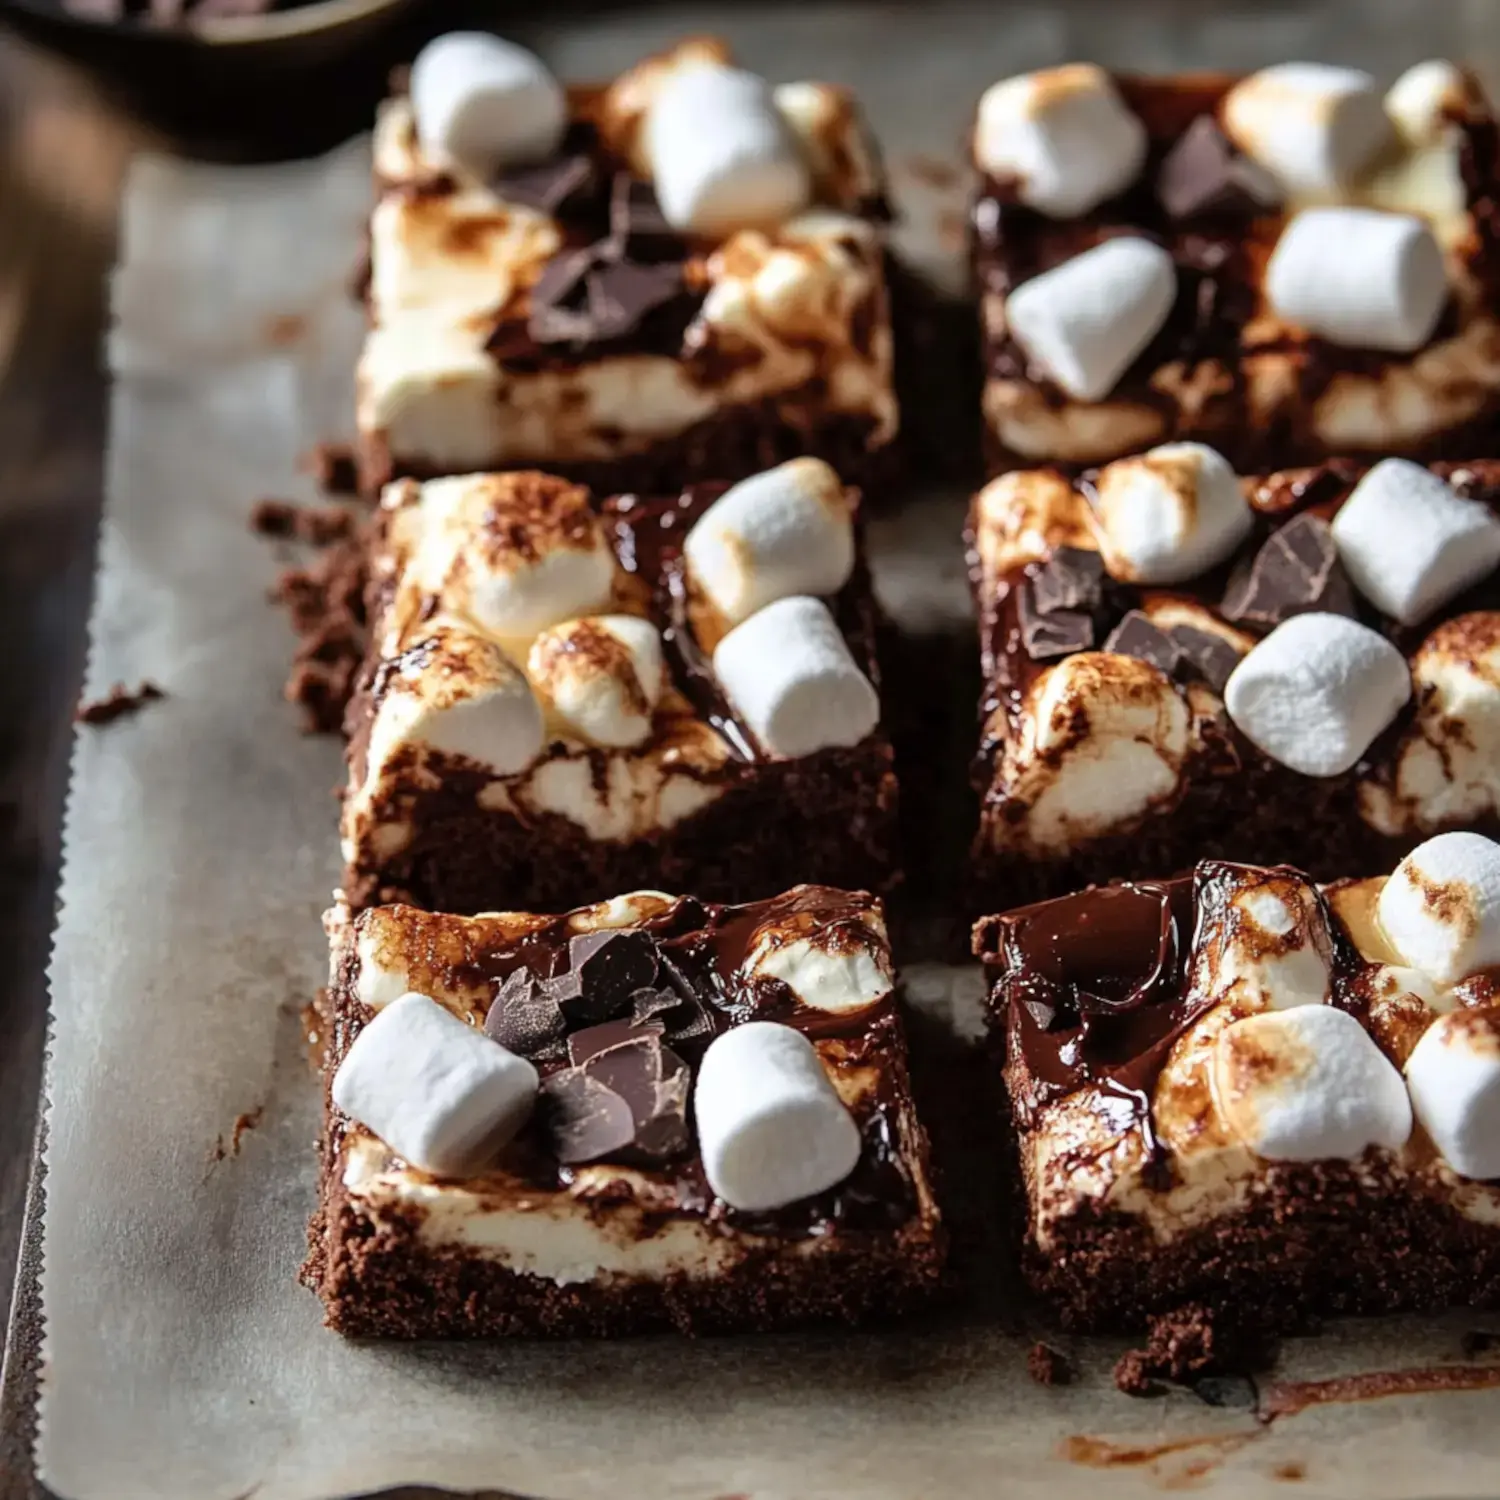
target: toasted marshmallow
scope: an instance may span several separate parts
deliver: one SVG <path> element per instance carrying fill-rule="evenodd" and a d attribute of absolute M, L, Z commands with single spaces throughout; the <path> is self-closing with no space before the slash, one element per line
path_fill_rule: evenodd
<path fill-rule="evenodd" d="M 1457 1011 L 1435 1020 L 1417 1043 L 1406 1064 L 1406 1078 L 1415 1114 L 1445 1162 L 1460 1176 L 1477 1179 L 1500 1178 L 1500 1011 L 1487 1009 Z"/>
<path fill-rule="evenodd" d="M 1332 533 L 1345 569 L 1358 589 L 1382 611 L 1405 625 L 1416 624 L 1492 571 L 1500 561 L 1500 524 L 1483 503 L 1460 498 L 1446 481 L 1408 460 L 1392 458 L 1377 463 L 1358 483 L 1332 521 Z"/>
<path fill-rule="evenodd" d="M 796 913 L 765 924 L 755 934 L 741 972 L 752 989 L 759 980 L 775 980 L 785 985 L 803 1006 L 836 1014 L 846 1014 L 865 1009 L 890 994 L 895 984 L 887 935 L 877 909 L 834 925 L 824 924 L 813 913 Z"/>
<path fill-rule="evenodd" d="M 1108 570 L 1117 579 L 1155 586 L 1183 581 L 1207 571 L 1228 556 L 1249 532 L 1254 517 L 1232 468 L 1216 450 L 1196 442 L 1161 445 L 1143 454 L 1107 464 L 1098 475 L 1094 492 L 1101 547 Z"/>
<path fill-rule="evenodd" d="M 855 96 L 850 90 L 826 83 L 801 81 L 775 86 L 773 101 L 795 135 L 812 172 L 816 198 L 841 209 L 859 212 L 882 193 L 882 175 L 877 147 Z"/>
<path fill-rule="evenodd" d="M 419 571 L 442 575 L 433 582 L 448 604 L 487 631 L 502 638 L 525 639 L 550 626 L 599 611 L 609 602 L 616 575 L 616 559 L 584 488 L 549 479 L 527 484 L 525 475 L 501 474 L 434 480 L 423 486 L 422 506 L 429 513 L 434 559 Z"/>
<path fill-rule="evenodd" d="M 797 458 L 733 486 L 708 508 L 684 538 L 683 553 L 691 580 L 731 626 L 740 623 L 772 601 L 792 595 L 834 595 L 847 583 L 855 563 L 855 543 L 850 505 L 841 481 L 829 465 L 815 458 Z"/>
<path fill-rule="evenodd" d="M 811 178 L 805 159 L 764 78 L 725 66 L 703 64 L 677 70 L 662 81 L 645 115 L 641 141 L 664 217 L 676 228 L 706 235 L 725 235 L 744 227 L 777 225 L 806 206 L 811 196 Z"/>
<path fill-rule="evenodd" d="M 483 177 L 504 168 L 542 160 L 558 149 L 568 120 L 564 90 L 538 57 L 521 47 L 483 32 L 455 32 L 438 37 L 419 52 L 410 71 L 410 96 L 423 151 L 438 162 L 456 162 Z"/>
<path fill-rule="evenodd" d="M 1475 833 L 1453 832 L 1432 837 L 1405 857 L 1382 889 L 1377 908 L 1379 922 L 1389 943 L 1407 964 L 1418 969 L 1442 985 L 1452 985 L 1481 969 L 1500 964 L 1500 845 Z"/>
<path fill-rule="evenodd" d="M 694 1108 L 705 1175 L 714 1192 L 733 1208 L 752 1212 L 770 1210 L 824 1191 L 846 1178 L 858 1163 L 861 1149 L 860 1130 L 830 1080 L 815 1047 L 801 1032 L 773 1022 L 750 1022 L 724 1032 L 713 1041 L 703 1057 L 694 1093 Z"/>
<path fill-rule="evenodd" d="M 769 604 L 729 632 L 714 650 L 713 667 L 726 694 L 767 754 L 777 758 L 803 757 L 825 748 L 857 745 L 874 730 L 880 715 L 876 689 L 855 662 L 833 616 L 821 599 L 795 595 Z"/>
<path fill-rule="evenodd" d="M 1098 401 L 1107 395 L 1164 324 L 1176 297 L 1177 281 L 1172 255 L 1156 244 L 1136 236 L 1120 236 L 1108 240 L 1017 287 L 1006 300 L 1005 317 L 1012 337 L 1034 363 L 1066 393 L 1082 401 Z"/>
<path fill-rule="evenodd" d="M 1222 126 L 1241 151 L 1272 173 L 1290 192 L 1315 196 L 1337 194 L 1357 178 L 1393 139 L 1393 130 L 1373 78 L 1358 70 L 1321 64 L 1293 62 L 1266 68 L 1242 80 L 1227 93 L 1221 105 Z"/>
<path fill-rule="evenodd" d="M 1312 334 L 1339 345 L 1397 352 L 1413 352 L 1429 342 L 1449 295 L 1443 254 L 1430 228 L 1416 216 L 1356 207 L 1328 207 L 1302 210 L 1286 225 L 1268 262 L 1265 275 L 1265 297 L 1276 314 Z"/>
<path fill-rule="evenodd" d="M 1331 996 L 1333 943 L 1323 907 L 1310 880 L 1290 872 L 1223 864 L 1209 877 L 1215 884 L 1229 887 L 1227 898 L 1217 890 L 1201 904 L 1206 915 L 1194 954 L 1194 988 L 1243 1010 L 1282 1010 L 1325 1003 Z"/>
<path fill-rule="evenodd" d="M 1180 692 L 1158 669 L 1136 658 L 1101 652 L 1082 652 L 1066 658 L 1040 676 L 1027 697 L 1013 775 L 1016 793 L 1031 803 L 1030 834 L 1042 846 L 1061 847 L 1117 829 L 1177 794 L 1189 748 L 1189 710 Z"/>
<path fill-rule="evenodd" d="M 1410 676 L 1405 658 L 1389 641 L 1374 631 L 1343 616 L 1311 612 L 1286 621 L 1251 650 L 1230 675 L 1224 693 L 1225 708 L 1236 727 L 1267 756 L 1306 776 L 1336 776 L 1352 768 L 1411 696 Z"/>
<path fill-rule="evenodd" d="M 1404 143 L 1411 147 L 1429 146 L 1441 142 L 1451 134 L 1455 123 L 1465 113 L 1469 89 L 1463 71 L 1447 60 L 1430 60 L 1414 65 L 1401 74 L 1385 95 L 1384 108 Z"/>
<path fill-rule="evenodd" d="M 663 676 L 662 638 L 656 626 L 648 620 L 626 614 L 578 618 L 542 632 L 532 643 L 528 661 L 529 678 L 568 727 L 595 745 L 620 749 L 639 744 L 650 736 L 653 711 L 661 695 Z"/>
<path fill-rule="evenodd" d="M 331 1082 L 333 1103 L 415 1167 L 437 1175 L 465 1175 L 484 1168 L 529 1118 L 539 1088 L 538 1074 L 530 1062 L 513 1054 L 427 996 L 412 991 L 386 1006 L 360 1031 Z"/>
<path fill-rule="evenodd" d="M 525 770 L 541 752 L 545 740 L 541 710 L 523 673 L 494 642 L 452 627 L 440 626 L 402 654 L 375 709 L 367 759 L 372 775 L 404 746 L 416 745 L 445 754 L 464 757 L 505 776 Z"/>
<path fill-rule="evenodd" d="M 1108 73 L 1093 64 L 1074 64 L 1017 76 L 992 85 L 980 99 L 974 138 L 974 157 L 980 170 L 1011 183 L 1022 203 L 1056 219 L 1082 215 L 1130 185 L 1144 165 L 1148 142 L 1144 124 L 1125 104 Z"/>
<path fill-rule="evenodd" d="M 1215 1038 L 1209 1079 L 1219 1113 L 1234 1135 L 1259 1156 L 1282 1161 L 1353 1160 L 1371 1146 L 1399 1150 L 1411 1134 L 1412 1112 L 1403 1078 L 1353 1016 L 1327 1005 L 1309 1005 L 1287 1010 L 1264 1012 L 1235 1021 Z"/>

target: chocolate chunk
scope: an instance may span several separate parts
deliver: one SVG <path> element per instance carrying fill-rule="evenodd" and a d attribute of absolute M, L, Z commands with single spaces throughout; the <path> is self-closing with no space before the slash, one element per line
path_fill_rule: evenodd
<path fill-rule="evenodd" d="M 1320 518 L 1304 512 L 1273 532 L 1249 564 L 1236 571 L 1227 588 L 1220 610 L 1229 620 L 1271 628 L 1298 614 L 1315 611 L 1354 615 L 1353 590 L 1339 560 L 1329 525 Z"/>
<path fill-rule="evenodd" d="M 578 981 L 577 995 L 559 1001 L 573 1022 L 609 1020 L 630 1006 L 633 992 L 654 985 L 659 965 L 654 941 L 643 931 L 610 929 L 574 935 L 569 942 L 570 975 Z"/>
<path fill-rule="evenodd" d="M 1104 566 L 1099 552 L 1084 548 L 1059 547 L 1032 579 L 1033 604 L 1037 612 L 1046 616 L 1061 611 L 1092 612 L 1102 604 Z"/>
<path fill-rule="evenodd" d="M 670 1043 L 677 1044 L 713 1036 L 715 1028 L 711 1013 L 700 998 L 693 996 L 684 1001 L 680 1007 L 665 1018 L 667 1023 L 666 1038 Z"/>
<path fill-rule="evenodd" d="M 1170 628 L 1167 633 L 1183 655 L 1178 669 L 1186 668 L 1189 674 L 1200 676 L 1215 692 L 1222 693 L 1229 677 L 1241 659 L 1239 653 L 1228 641 L 1213 633 L 1185 625 L 1178 625 Z"/>
<path fill-rule="evenodd" d="M 564 1015 L 553 995 L 542 989 L 529 969 L 521 968 L 512 972 L 495 992 L 485 1018 L 485 1033 L 508 1050 L 533 1060 L 560 1056 L 566 1030 Z"/>
<path fill-rule="evenodd" d="M 1283 197 L 1275 180 L 1263 167 L 1237 152 L 1211 115 L 1201 115 L 1192 122 L 1164 157 L 1156 179 L 1156 195 L 1168 214 L 1177 219 L 1212 213 L 1254 214 L 1275 206 Z"/>
<path fill-rule="evenodd" d="M 613 179 L 609 212 L 610 236 L 620 255 L 636 262 L 685 258 L 687 247 L 682 235 L 670 225 L 662 212 L 652 185 L 648 182 L 625 173 L 617 173 Z"/>
<path fill-rule="evenodd" d="M 596 1054 L 645 1037 L 660 1039 L 664 1028 L 659 1021 L 641 1022 L 631 1018 L 606 1022 L 574 1032 L 567 1037 L 567 1049 L 570 1062 L 575 1066 L 581 1066 Z"/>
<path fill-rule="evenodd" d="M 526 336 L 539 345 L 586 342 L 592 338 L 594 323 L 588 305 L 587 274 L 594 263 L 595 252 L 591 249 L 562 252 L 549 261 L 530 292 L 530 314 L 526 328 Z M 497 347 L 493 338 L 490 344 L 490 351 L 504 358 L 510 349 Z M 497 335 L 505 330 L 518 331 L 503 322 L 497 330 Z"/>
<path fill-rule="evenodd" d="M 575 1033 L 568 1041 L 575 1066 L 554 1077 L 586 1077 L 588 1084 L 546 1082 L 564 1097 L 562 1143 L 577 1154 L 561 1160 L 597 1160 L 611 1154 L 627 1159 L 657 1160 L 679 1153 L 688 1146 L 687 1111 L 691 1075 L 683 1059 L 662 1044 L 660 1026 L 635 1027 L 631 1022 L 616 1022 Z M 630 1134 L 624 1133 L 615 1101 L 623 1103 L 630 1117 Z M 568 1136 L 575 1120 L 583 1120 L 582 1141 Z M 556 1142 L 560 1134 L 555 1115 L 548 1120 Z"/>
<path fill-rule="evenodd" d="M 624 260 L 599 266 L 588 276 L 588 311 L 593 324 L 590 337 L 597 343 L 620 339 L 634 332 L 654 313 L 681 298 L 685 290 L 681 265 L 670 263 L 643 265 Z"/>
<path fill-rule="evenodd" d="M 592 160 L 586 154 L 562 157 L 538 166 L 508 172 L 495 179 L 494 190 L 503 200 L 560 217 L 577 213 L 596 197 L 599 184 Z"/>
<path fill-rule="evenodd" d="M 688 1102 L 692 1075 L 685 1062 L 667 1047 L 660 1050 L 662 1075 L 656 1085 L 652 1113 L 649 1118 L 637 1122 L 635 1149 L 649 1158 L 665 1159 L 679 1154 L 689 1148 L 690 1140 L 687 1125 Z"/>
<path fill-rule="evenodd" d="M 1038 661 L 1054 659 L 1092 648 L 1094 642 L 1094 627 L 1092 617 L 1084 613 L 1059 609 L 1047 614 L 1039 613 L 1035 604 L 1032 580 L 1027 580 L 1020 588 L 1017 601 L 1017 613 L 1023 647 L 1030 658 Z"/>
<path fill-rule="evenodd" d="M 540 1111 L 556 1157 L 563 1164 L 586 1163 L 614 1155 L 629 1147 L 636 1134 L 634 1117 L 627 1101 L 598 1079 L 580 1069 L 565 1069 L 546 1078 L 541 1085 Z"/>
<path fill-rule="evenodd" d="M 659 987 L 648 987 L 636 991 L 631 997 L 633 1023 L 640 1024 L 671 1011 L 681 1004 L 683 997 L 674 989 Z"/>
<path fill-rule="evenodd" d="M 1151 664 L 1170 677 L 1177 671 L 1181 654 L 1180 648 L 1169 635 L 1158 627 L 1143 612 L 1132 610 L 1126 614 L 1104 643 L 1104 651 L 1133 657 Z"/>

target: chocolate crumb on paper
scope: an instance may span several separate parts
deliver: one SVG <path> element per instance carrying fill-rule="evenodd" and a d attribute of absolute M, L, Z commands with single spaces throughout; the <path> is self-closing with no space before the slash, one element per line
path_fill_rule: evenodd
<path fill-rule="evenodd" d="M 1076 1377 L 1076 1371 L 1070 1359 L 1061 1351 L 1043 1341 L 1037 1341 L 1031 1346 L 1027 1356 L 1027 1370 L 1033 1381 L 1044 1386 L 1061 1386 L 1071 1384 Z"/>
<path fill-rule="evenodd" d="M 299 467 L 312 476 L 320 489 L 328 495 L 357 496 L 359 492 L 358 469 L 353 449 L 349 444 L 330 441 L 324 441 L 317 444 L 303 456 Z"/>
<path fill-rule="evenodd" d="M 102 726 L 120 718 L 133 715 L 150 703 L 167 697 L 165 691 L 150 680 L 145 680 L 133 691 L 118 683 L 103 697 L 81 703 L 75 713 L 75 722 L 92 726 Z"/>
<path fill-rule="evenodd" d="M 256 502 L 251 513 L 252 530 L 264 536 L 294 539 L 316 546 L 326 546 L 348 537 L 353 531 L 355 518 L 352 511 L 337 505 L 305 506 L 289 500 L 267 497 Z"/>

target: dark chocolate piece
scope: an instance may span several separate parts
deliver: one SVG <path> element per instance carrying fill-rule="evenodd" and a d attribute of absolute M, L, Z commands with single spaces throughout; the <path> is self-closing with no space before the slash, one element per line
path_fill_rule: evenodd
<path fill-rule="evenodd" d="M 1094 624 L 1090 614 L 1061 609 L 1045 614 L 1039 613 L 1035 606 L 1032 580 L 1028 580 L 1020 586 L 1017 602 L 1017 612 L 1023 647 L 1031 659 L 1038 661 L 1054 659 L 1092 648 L 1094 642 Z"/>
<path fill-rule="evenodd" d="M 670 263 L 644 265 L 623 260 L 598 266 L 588 278 L 588 312 L 593 325 L 588 336 L 594 341 L 602 342 L 620 339 L 636 331 L 652 313 L 664 308 L 682 296 L 685 289 L 682 265 Z"/>
<path fill-rule="evenodd" d="M 652 185 L 648 182 L 625 173 L 616 173 L 612 185 L 609 214 L 610 238 L 617 246 L 621 255 L 637 262 L 664 259 L 683 260 L 687 247 L 681 234 L 670 225 L 662 212 Z"/>
<path fill-rule="evenodd" d="M 485 1033 L 508 1050 L 533 1060 L 560 1056 L 566 1032 L 565 1018 L 557 1000 L 539 985 L 529 969 L 514 970 L 497 989 L 485 1017 Z"/>
<path fill-rule="evenodd" d="M 618 1015 L 630 1005 L 633 992 L 654 985 L 658 970 L 657 949 L 649 934 L 636 929 L 608 929 L 573 935 L 569 943 L 570 978 L 577 980 L 577 994 L 566 993 L 572 986 L 560 987 L 567 998 L 558 998 L 571 1021 L 603 1021 Z"/>
<path fill-rule="evenodd" d="M 133 691 L 117 682 L 105 697 L 81 703 L 75 712 L 74 719 L 76 723 L 94 726 L 107 724 L 117 719 L 135 714 L 148 704 L 166 697 L 165 691 L 148 679 Z"/>
<path fill-rule="evenodd" d="M 1230 643 L 1217 634 L 1187 625 L 1175 625 L 1166 632 L 1181 653 L 1179 672 L 1184 668 L 1202 678 L 1215 692 L 1222 693 L 1229 677 L 1241 659 L 1240 654 Z"/>
<path fill-rule="evenodd" d="M 551 215 L 562 217 L 575 214 L 597 196 L 598 180 L 593 161 L 587 155 L 572 155 L 558 158 L 544 164 L 505 172 L 494 181 L 495 192 L 503 199 Z"/>
<path fill-rule="evenodd" d="M 597 1054 L 644 1037 L 654 1037 L 659 1040 L 664 1028 L 660 1022 L 654 1021 L 643 1023 L 631 1018 L 606 1022 L 574 1032 L 567 1037 L 567 1051 L 571 1065 L 580 1066 Z"/>
<path fill-rule="evenodd" d="M 1092 612 L 1100 607 L 1103 597 L 1104 565 L 1099 551 L 1065 546 L 1058 548 L 1034 576 L 1032 582 L 1033 602 L 1037 612 L 1046 615 L 1062 611 Z"/>
<path fill-rule="evenodd" d="M 1272 174 L 1236 150 L 1211 115 L 1202 115 L 1193 121 L 1163 158 L 1156 180 L 1156 195 L 1169 216 L 1181 219 L 1209 213 L 1255 214 L 1273 208 L 1283 196 Z"/>
<path fill-rule="evenodd" d="M 541 1087 L 542 1114 L 554 1153 L 564 1165 L 581 1164 L 602 1159 L 628 1148 L 635 1136 L 635 1122 L 628 1102 L 603 1082 L 581 1069 L 565 1069 L 546 1078 Z"/>
<path fill-rule="evenodd" d="M 1229 620 L 1271 628 L 1296 615 L 1312 611 L 1354 614 L 1353 590 L 1340 562 L 1328 522 L 1303 512 L 1272 533 L 1251 562 L 1232 577 L 1220 609 Z"/>
<path fill-rule="evenodd" d="M 1154 666 L 1170 677 L 1178 671 L 1182 651 L 1172 637 L 1158 627 L 1143 612 L 1132 610 L 1125 615 L 1106 640 L 1103 647 L 1105 651 L 1137 658 Z"/>
<path fill-rule="evenodd" d="M 593 331 L 593 320 L 588 307 L 587 274 L 595 259 L 595 250 L 591 249 L 564 251 L 547 263 L 531 292 L 527 334 L 535 343 L 543 345 L 589 341 Z"/>
<path fill-rule="evenodd" d="M 683 1060 L 663 1044 L 661 1023 L 642 1024 L 620 1019 L 573 1033 L 567 1041 L 572 1066 L 564 1073 L 587 1076 L 590 1085 L 548 1083 L 563 1096 L 564 1129 L 572 1131 L 581 1119 L 581 1135 L 569 1149 L 590 1154 L 573 1160 L 598 1160 L 616 1154 L 659 1159 L 682 1152 L 688 1145 L 686 1114 L 691 1074 Z M 621 1139 L 621 1123 L 613 1099 L 624 1101 L 632 1123 L 629 1139 Z M 593 1084 L 601 1086 L 612 1098 L 600 1094 Z"/>

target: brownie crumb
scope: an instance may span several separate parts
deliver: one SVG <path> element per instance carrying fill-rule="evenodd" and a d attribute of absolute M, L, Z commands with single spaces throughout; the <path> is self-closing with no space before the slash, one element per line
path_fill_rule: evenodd
<path fill-rule="evenodd" d="M 1153 1378 L 1153 1371 L 1145 1351 L 1137 1349 L 1129 1351 L 1119 1359 L 1114 1370 L 1114 1379 L 1116 1386 L 1122 1393 L 1136 1397 L 1158 1397 L 1165 1394 L 1165 1387 Z"/>
<path fill-rule="evenodd" d="M 1062 1386 L 1072 1383 L 1076 1373 L 1071 1362 L 1063 1352 L 1042 1341 L 1036 1341 L 1028 1352 L 1027 1363 L 1028 1373 L 1035 1382 L 1044 1386 Z"/>
<path fill-rule="evenodd" d="M 350 534 L 333 543 L 307 567 L 287 569 L 279 577 L 272 597 L 287 608 L 300 639 L 285 690 L 286 699 L 300 706 L 308 733 L 336 733 L 340 728 L 364 651 L 366 627 L 363 593 L 365 574 L 364 550 L 357 535 Z"/>
<path fill-rule="evenodd" d="M 331 495 L 356 496 L 359 490 L 357 463 L 353 449 L 347 444 L 320 441 L 303 458 L 303 467 L 311 474 L 322 491 Z"/>
<path fill-rule="evenodd" d="M 118 683 L 103 697 L 80 704 L 75 713 L 75 722 L 95 726 L 107 724 L 117 719 L 135 714 L 148 704 L 166 697 L 165 691 L 148 679 L 132 691 Z"/>
<path fill-rule="evenodd" d="M 1249 1325 L 1242 1326 L 1223 1312 L 1199 1303 L 1189 1303 L 1151 1319 L 1145 1348 L 1129 1351 L 1115 1367 L 1116 1385 L 1128 1394 L 1156 1394 L 1143 1388 L 1158 1379 L 1181 1384 L 1204 1384 L 1202 1377 L 1239 1373 L 1267 1364 L 1275 1351 L 1266 1330 Z M 1216 1405 L 1209 1394 L 1203 1398 Z"/>
<path fill-rule="evenodd" d="M 274 498 L 263 498 L 254 505 L 251 516 L 252 529 L 262 535 L 295 539 L 317 546 L 326 546 L 348 537 L 353 532 L 354 514 L 343 506 L 302 506 L 290 501 Z"/>

